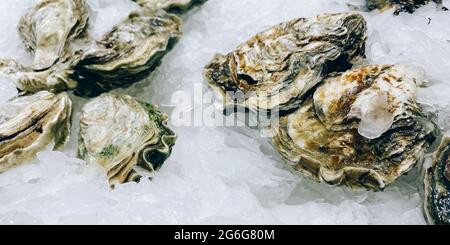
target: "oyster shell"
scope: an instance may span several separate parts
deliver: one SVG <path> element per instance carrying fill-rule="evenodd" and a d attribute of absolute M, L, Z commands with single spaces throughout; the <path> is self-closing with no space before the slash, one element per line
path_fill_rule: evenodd
<path fill-rule="evenodd" d="M 35 156 L 36 153 L 49 147 L 53 149 L 59 149 L 63 147 L 69 136 L 71 111 L 72 107 L 71 101 L 69 97 L 66 93 L 54 94 L 46 91 L 42 91 L 34 94 L 19 96 L 12 99 L 0 106 L 0 173 L 22 163 L 26 160 Z"/>
<path fill-rule="evenodd" d="M 301 103 L 304 96 L 315 86 L 324 79 L 327 73 L 347 69 L 355 62 L 364 57 L 367 34 L 366 22 L 360 14 L 354 13 L 342 13 L 338 14 L 325 14 L 312 18 L 301 18 L 277 25 L 253 37 L 248 41 L 240 46 L 233 52 L 226 55 L 218 54 L 205 69 L 205 75 L 211 87 L 222 95 L 226 106 L 245 108 L 255 112 L 288 111 L 297 108 Z M 232 93 L 244 93 L 245 99 L 236 102 Z"/>
<path fill-rule="evenodd" d="M 136 2 L 141 6 L 145 8 L 156 10 L 158 9 L 162 9 L 169 12 L 184 12 L 194 6 L 205 2 L 208 0 L 132 0 Z"/>
<path fill-rule="evenodd" d="M 71 58 L 65 59 L 46 70 L 40 71 L 34 71 L 32 68 L 26 67 L 13 60 L 7 59 L 0 59 L 0 76 L 1 76 L 15 84 L 20 91 L 33 92 L 43 91 L 44 90 L 52 92 L 57 92 L 71 90 L 76 88 L 78 84 L 73 78 L 74 71 L 71 69 L 77 61 L 78 54 L 74 53 Z"/>
<path fill-rule="evenodd" d="M 32 66 L 32 70 L 40 71 L 48 69 L 59 61 L 66 51 L 70 42 L 80 36 L 86 29 L 88 21 L 88 10 L 86 6 L 85 0 L 44 0 L 40 2 L 25 15 L 21 19 L 18 26 L 19 33 L 27 49 L 31 51 L 34 55 L 34 62 Z"/>
<path fill-rule="evenodd" d="M 367 0 L 367 8 L 371 11 L 375 9 L 383 10 L 388 9 L 393 7 L 397 8 L 395 14 L 399 14 L 401 12 L 406 12 L 411 13 L 415 12 L 415 10 L 431 2 L 436 2 L 434 3 L 442 4 L 442 0 Z"/>
<path fill-rule="evenodd" d="M 113 28 L 113 30 L 105 35 L 101 40 L 97 42 L 94 48 L 86 51 L 79 62 L 76 67 L 79 86 L 75 93 L 81 96 L 94 96 L 111 90 L 120 87 L 126 87 L 148 75 L 160 62 L 163 57 L 180 38 L 182 21 L 177 16 L 161 11 L 154 13 L 150 13 L 143 11 L 130 14 L 129 18 Z"/>
<path fill-rule="evenodd" d="M 435 154 L 432 167 L 425 170 L 424 185 L 424 203 L 423 208 L 426 220 L 429 224 L 446 225 L 450 225 L 450 136 L 446 136 L 443 140 L 439 148 Z"/>
<path fill-rule="evenodd" d="M 176 135 L 166 126 L 167 120 L 167 115 L 159 112 L 155 106 L 142 103 L 127 95 L 123 95 L 107 93 L 98 97 L 85 105 L 83 109 L 81 117 L 79 143 L 79 157 L 85 160 L 90 164 L 95 163 L 100 165 L 106 170 L 111 186 L 130 181 L 138 181 L 141 177 L 136 170 L 139 167 L 150 172 L 158 170 L 169 156 L 176 139 Z"/>
<path fill-rule="evenodd" d="M 279 125 L 273 125 L 274 138 L 273 144 L 283 157 L 292 165 L 293 169 L 302 173 L 317 181 L 332 185 L 345 185 L 355 188 L 365 188 L 375 190 L 381 190 L 411 169 L 423 156 L 438 135 L 438 130 L 434 123 L 423 113 L 415 98 L 416 86 L 425 78 L 404 66 L 394 66 L 383 65 L 362 67 L 340 74 L 336 74 L 326 80 L 304 104 L 296 111 L 288 115 L 281 117 Z"/>

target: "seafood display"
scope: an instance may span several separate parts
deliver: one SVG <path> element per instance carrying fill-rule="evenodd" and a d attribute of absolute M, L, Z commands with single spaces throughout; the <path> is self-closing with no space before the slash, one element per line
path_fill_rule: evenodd
<path fill-rule="evenodd" d="M 423 209 L 427 222 L 430 224 L 445 225 L 450 225 L 450 137 L 446 136 L 443 140 L 441 145 L 435 154 L 431 168 L 425 169 L 424 174 L 424 191 L 423 189 L 424 199 Z"/>
<path fill-rule="evenodd" d="M 281 118 L 280 125 L 275 126 L 274 146 L 287 161 L 295 171 L 301 172 L 315 180 L 329 185 L 344 185 L 356 188 L 364 188 L 378 191 L 383 189 L 402 175 L 406 173 L 422 159 L 428 148 L 435 140 L 439 132 L 434 123 L 429 120 L 415 100 L 416 87 L 424 78 L 403 66 L 375 65 L 363 67 L 329 77 L 298 110 Z"/>
<path fill-rule="evenodd" d="M 343 13 L 339 14 L 325 14 L 312 18 L 302 18 L 280 24 L 254 36 L 244 44 L 240 45 L 235 51 L 226 55 L 219 54 L 215 56 L 212 62 L 205 67 L 205 75 L 211 88 L 219 92 L 222 97 L 226 106 L 236 106 L 256 112 L 260 111 L 269 112 L 276 111 L 285 112 L 297 108 L 311 89 L 324 79 L 328 73 L 345 70 L 349 68 L 364 57 L 367 34 L 366 22 L 362 16 L 356 13 Z M 238 101 L 234 96 L 237 92 L 243 94 L 244 99 Z"/>
<path fill-rule="evenodd" d="M 100 164 L 105 170 L 112 186 L 129 181 L 137 181 L 142 177 L 137 168 L 137 167 L 150 173 L 158 170 L 169 156 L 175 143 L 176 136 L 166 125 L 168 119 L 167 115 L 159 112 L 155 106 L 140 102 L 127 95 L 123 95 L 107 93 L 100 96 L 85 105 L 83 109 L 80 121 L 79 152 L 79 157 L 91 164 Z"/>
<path fill-rule="evenodd" d="M 162 10 L 155 13 L 150 13 L 143 11 L 131 13 L 129 18 L 113 28 L 113 30 L 105 35 L 101 40 L 97 41 L 94 47 L 85 51 L 75 68 L 76 72 L 76 79 L 79 83 L 76 91 L 77 95 L 84 96 L 94 96 L 111 90 L 115 88 L 128 86 L 148 75 L 160 62 L 162 58 L 174 45 L 180 39 L 182 21 L 176 15 L 168 14 Z"/>
<path fill-rule="evenodd" d="M 68 139 L 70 128 L 70 123 L 72 108 L 72 103 L 69 97 L 66 93 L 54 94 L 46 91 L 42 91 L 37 93 L 18 96 L 1 105 L 0 108 L 0 173 L 25 162 L 35 156 L 37 152 L 47 149 L 54 150 L 61 149 Z"/>

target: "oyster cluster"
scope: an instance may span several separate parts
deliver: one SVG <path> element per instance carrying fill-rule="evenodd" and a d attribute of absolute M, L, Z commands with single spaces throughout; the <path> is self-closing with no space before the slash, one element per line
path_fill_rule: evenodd
<path fill-rule="evenodd" d="M 143 8 L 133 13 L 98 40 L 94 40 L 89 36 L 88 29 L 89 11 L 85 0 L 42 0 L 21 18 L 17 29 L 27 50 L 35 57 L 33 63 L 29 68 L 13 60 L 7 59 L 0 59 L 0 77 L 14 83 L 21 94 L 0 106 L 0 172 L 3 172 L 33 157 L 38 152 L 45 149 L 56 150 L 63 147 L 68 138 L 70 127 L 72 108 L 71 100 L 65 91 L 74 90 L 76 95 L 91 97 L 121 87 L 127 87 L 145 77 L 157 67 L 164 56 L 180 38 L 182 21 L 178 16 L 164 11 L 186 10 L 193 5 L 204 1 L 139 1 Z M 79 141 L 79 157 L 90 163 L 95 163 L 105 167 L 111 186 L 130 181 L 136 181 L 147 172 L 152 172 L 158 170 L 171 153 L 177 136 L 166 126 L 168 116 L 158 111 L 156 106 L 140 102 L 129 96 L 107 93 L 87 103 L 83 109 Z"/>
<path fill-rule="evenodd" d="M 319 182 L 331 185 L 341 185 L 378 191 L 383 189 L 420 162 L 424 155 L 437 137 L 438 131 L 434 124 L 416 101 L 416 90 L 426 79 L 421 73 L 410 67 L 402 65 L 370 65 L 352 69 L 353 65 L 364 59 L 367 30 L 364 18 L 357 13 L 322 14 L 310 19 L 298 19 L 275 26 L 257 35 L 227 55 L 216 55 L 210 64 L 205 67 L 205 75 L 211 88 L 219 92 L 224 101 L 225 107 L 243 107 L 252 112 L 267 111 L 280 116 L 278 121 L 272 123 L 271 128 L 274 147 L 294 171 L 299 172 Z M 243 93 L 242 99 L 237 99 L 232 96 L 237 92 Z"/>
<path fill-rule="evenodd" d="M 393 7 L 396 9 L 394 13 L 397 15 L 402 12 L 412 13 L 422 6 L 423 6 L 431 2 L 434 2 L 438 4 L 442 4 L 443 0 L 367 0 L 367 9 L 370 11 L 377 9 L 382 10 L 382 11 Z M 444 11 L 447 8 L 443 7 Z"/>
<path fill-rule="evenodd" d="M 450 137 L 446 136 L 443 140 L 440 146 L 436 152 L 433 161 L 432 166 L 424 171 L 423 187 L 424 201 L 423 208 L 426 220 L 429 224 L 446 225 L 450 225 Z"/>

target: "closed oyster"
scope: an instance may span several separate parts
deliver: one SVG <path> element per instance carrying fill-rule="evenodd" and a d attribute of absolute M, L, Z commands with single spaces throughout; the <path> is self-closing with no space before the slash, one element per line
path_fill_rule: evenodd
<path fill-rule="evenodd" d="M 6 103 L 0 106 L 0 173 L 22 163 L 26 160 L 35 156 L 36 153 L 49 147 L 53 149 L 59 149 L 64 145 L 67 140 L 69 135 L 71 111 L 72 105 L 69 97 L 66 93 L 54 94 L 46 91 L 42 91 L 31 95 L 25 95 L 13 98 Z"/>
<path fill-rule="evenodd" d="M 171 153 L 176 137 L 174 133 L 166 126 L 167 116 L 158 111 L 156 107 L 152 105 L 141 103 L 127 95 L 123 95 L 107 93 L 100 96 L 85 105 L 81 116 L 79 144 L 79 157 L 91 164 L 93 163 L 101 165 L 105 169 L 111 185 L 132 181 L 138 181 L 141 177 L 137 171 L 137 167 L 152 172 L 159 169 Z"/>
<path fill-rule="evenodd" d="M 15 84 L 20 91 L 33 92 L 43 91 L 44 90 L 54 92 L 65 91 L 75 89 L 78 84 L 73 78 L 74 70 L 73 72 L 72 68 L 76 62 L 76 59 L 80 55 L 75 53 L 69 58 L 65 58 L 58 63 L 54 65 L 49 69 L 41 71 L 35 71 L 31 68 L 22 65 L 13 60 L 7 59 L 0 59 L 0 76 L 1 76 Z"/>
<path fill-rule="evenodd" d="M 380 65 L 363 67 L 332 76 L 324 81 L 310 98 L 296 111 L 291 114 L 281 117 L 279 125 L 273 126 L 274 136 L 273 144 L 283 157 L 292 165 L 293 169 L 305 174 L 315 180 L 324 183 L 332 185 L 345 185 L 355 188 L 365 188 L 375 190 L 381 190 L 411 169 L 414 165 L 420 161 L 429 147 L 436 139 L 438 131 L 434 123 L 422 112 L 421 108 L 416 102 L 416 88 L 424 79 L 423 75 L 405 66 Z"/>
<path fill-rule="evenodd" d="M 155 13 L 137 12 L 130 14 L 129 18 L 113 28 L 113 30 L 105 35 L 101 40 L 97 42 L 94 48 L 86 51 L 76 67 L 78 74 L 79 87 L 76 92 L 81 96 L 94 96 L 111 90 L 120 87 L 126 87 L 148 75 L 160 62 L 163 57 L 180 38 L 182 21 L 177 16 L 165 13 L 164 11 L 159 11 Z"/>
<path fill-rule="evenodd" d="M 324 79 L 327 73 L 346 69 L 352 66 L 353 62 L 362 58 L 365 51 L 365 42 L 367 37 L 366 23 L 363 17 L 356 13 L 342 13 L 340 14 L 326 14 L 308 19 L 302 18 L 283 23 L 258 34 L 232 52 L 227 55 L 217 55 L 205 69 L 205 75 L 209 82 L 209 85 L 223 96 L 226 107 L 236 105 L 254 111 L 287 111 L 297 108 L 306 94 L 315 86 Z M 233 93 L 242 93 L 246 96 L 244 100 L 236 102 Z"/>
<path fill-rule="evenodd" d="M 411 13 L 415 12 L 415 10 L 431 2 L 435 2 L 439 4 L 442 4 L 442 0 L 367 0 L 367 7 L 370 11 L 376 9 L 383 10 L 394 7 L 396 8 L 396 10 L 395 14 L 399 14 L 401 12 L 406 12 Z"/>
<path fill-rule="evenodd" d="M 66 51 L 70 42 L 78 37 L 83 33 L 87 26 L 88 20 L 88 10 L 86 6 L 85 0 L 44 0 L 39 3 L 24 16 L 21 19 L 18 26 L 19 32 L 27 49 L 31 51 L 34 55 L 34 62 L 32 66 L 33 70 L 40 71 L 48 69 L 59 61 Z"/>
<path fill-rule="evenodd" d="M 432 167 L 425 170 L 424 187 L 424 204 L 423 208 L 426 220 L 429 224 L 444 225 L 450 225 L 450 135 L 443 139 L 443 140 L 441 145 L 435 154 Z"/>
<path fill-rule="evenodd" d="M 158 9 L 162 9 L 169 12 L 183 12 L 191 8 L 192 6 L 200 4 L 205 2 L 208 0 L 133 0 L 143 7 L 156 10 Z"/>

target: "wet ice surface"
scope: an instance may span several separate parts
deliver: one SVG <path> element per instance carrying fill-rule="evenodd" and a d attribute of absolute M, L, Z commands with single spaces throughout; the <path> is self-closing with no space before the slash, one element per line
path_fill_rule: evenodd
<path fill-rule="evenodd" d="M 19 167 L 0 175 L 0 223 L 9 224 L 245 224 L 424 224 L 417 187 L 417 171 L 413 171 L 381 193 L 376 193 L 324 186 L 293 174 L 286 170 L 266 139 L 246 128 L 200 127 L 173 127 L 179 136 L 173 154 L 153 180 L 123 185 L 113 191 L 109 189 L 105 175 L 99 166 L 86 166 L 84 162 L 75 158 L 80 107 L 87 101 L 74 97 L 73 133 L 64 153 L 43 151 L 33 163 Z M 216 52 L 227 53 L 256 33 L 280 22 L 299 17 L 309 17 L 320 13 L 345 11 L 349 10 L 348 3 L 355 5 L 361 4 L 363 0 L 209 0 L 206 4 L 184 16 L 184 36 L 175 49 L 164 58 L 163 63 L 147 80 L 121 91 L 136 96 L 142 100 L 162 105 L 162 110 L 172 114 L 173 108 L 172 94 L 176 91 L 192 94 L 203 86 L 202 67 L 210 61 Z M 429 87 L 420 90 L 420 99 L 441 112 L 439 119 L 441 126 L 448 128 L 450 124 L 449 114 L 450 68 L 450 12 L 436 11 L 436 5 L 430 4 L 412 15 L 404 14 L 394 18 L 392 11 L 364 13 L 369 25 L 368 58 L 367 63 L 409 63 L 423 67 L 430 78 Z M 11 57 L 30 64 L 31 58 L 23 49 L 15 29 L 18 19 L 36 0 L 2 0 L 0 6 L 0 57 Z M 94 36 L 98 36 L 125 16 L 124 12 L 133 10 L 136 6 L 128 0 L 88 0 L 92 10 L 97 16 L 91 20 Z M 443 4 L 450 5 L 448 0 Z"/>

